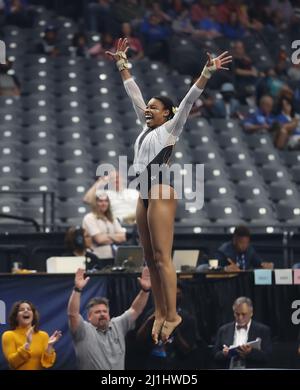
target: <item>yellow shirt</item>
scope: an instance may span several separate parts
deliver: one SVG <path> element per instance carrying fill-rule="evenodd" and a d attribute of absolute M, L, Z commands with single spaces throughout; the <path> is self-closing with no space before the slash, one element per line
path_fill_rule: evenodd
<path fill-rule="evenodd" d="M 2 336 L 2 345 L 3 353 L 11 369 L 24 370 L 39 370 L 51 367 L 54 363 L 56 358 L 56 354 L 54 350 L 50 353 L 45 352 L 48 346 L 49 335 L 46 332 L 40 331 L 33 333 L 32 340 L 29 350 L 25 350 L 24 346 L 26 342 L 26 333 L 28 329 L 24 328 L 17 328 L 17 329 L 4 332 Z"/>

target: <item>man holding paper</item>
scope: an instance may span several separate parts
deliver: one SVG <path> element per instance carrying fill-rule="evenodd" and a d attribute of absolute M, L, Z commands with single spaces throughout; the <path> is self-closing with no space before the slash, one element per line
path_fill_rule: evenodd
<path fill-rule="evenodd" d="M 272 350 L 270 331 L 269 327 L 261 323 L 252 320 L 253 312 L 253 305 L 251 299 L 246 297 L 240 297 L 235 300 L 233 306 L 234 322 L 228 323 L 220 327 L 217 333 L 216 340 L 214 347 L 214 357 L 216 362 L 220 368 L 242 369 L 245 368 L 259 368 L 266 367 L 268 361 Z"/>

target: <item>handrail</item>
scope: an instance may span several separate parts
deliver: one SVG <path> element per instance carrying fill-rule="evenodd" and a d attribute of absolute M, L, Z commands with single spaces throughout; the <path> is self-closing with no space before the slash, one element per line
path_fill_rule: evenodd
<path fill-rule="evenodd" d="M 22 217 L 8 214 L 0 213 L 0 218 L 3 218 L 16 220 L 20 220 L 24 222 L 31 222 L 35 227 L 37 232 L 40 232 L 40 226 L 37 221 L 32 218 Z"/>

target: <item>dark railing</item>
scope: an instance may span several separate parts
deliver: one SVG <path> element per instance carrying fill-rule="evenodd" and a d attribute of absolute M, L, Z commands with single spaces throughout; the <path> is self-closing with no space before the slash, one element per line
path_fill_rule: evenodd
<path fill-rule="evenodd" d="M 37 231 L 40 231 L 40 226 L 45 233 L 46 228 L 50 228 L 51 231 L 55 230 L 55 192 L 51 191 L 42 191 L 20 190 L 10 190 L 8 191 L 0 191 L 0 195 L 4 196 L 9 194 L 12 195 L 23 196 L 36 195 L 42 197 L 42 206 L 43 210 L 42 215 L 42 222 L 41 226 L 35 219 L 28 217 L 23 217 L 20 215 L 3 214 L 5 213 L 0 214 L 0 218 L 14 219 L 26 222 L 32 222 L 37 229 Z M 49 205 L 50 210 L 47 209 Z M 50 206 L 47 201 L 49 200 Z"/>

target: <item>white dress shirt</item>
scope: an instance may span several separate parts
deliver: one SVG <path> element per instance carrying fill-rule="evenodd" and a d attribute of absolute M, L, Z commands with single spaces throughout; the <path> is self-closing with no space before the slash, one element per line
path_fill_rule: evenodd
<path fill-rule="evenodd" d="M 248 340 L 248 337 L 249 329 L 251 325 L 251 319 L 247 325 L 247 329 L 241 328 L 243 329 L 237 329 L 238 324 L 236 322 L 235 327 L 233 346 L 238 346 L 246 344 Z"/>

